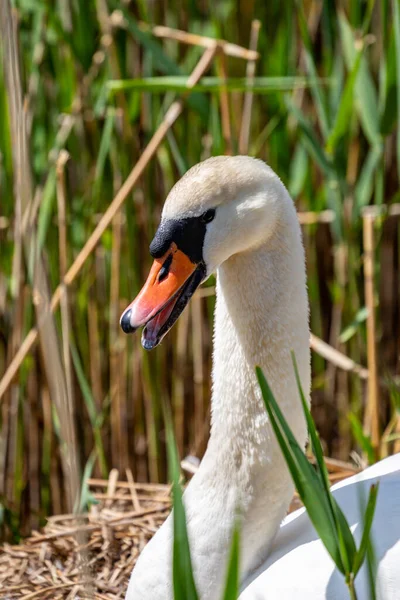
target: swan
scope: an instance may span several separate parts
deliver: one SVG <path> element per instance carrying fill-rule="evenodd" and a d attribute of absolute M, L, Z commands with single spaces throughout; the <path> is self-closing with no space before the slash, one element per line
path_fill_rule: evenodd
<path fill-rule="evenodd" d="M 157 346 L 176 321 L 198 286 L 213 272 L 217 274 L 212 383 L 210 440 L 200 467 L 183 494 L 195 581 L 201 600 L 219 600 L 222 594 L 233 527 L 239 511 L 241 532 L 241 575 L 243 600 L 283 600 L 277 579 L 269 579 L 264 567 L 268 555 L 275 556 L 279 549 L 274 540 L 292 498 L 294 487 L 269 422 L 254 373 L 255 364 L 261 366 L 293 432 L 302 447 L 306 444 L 307 431 L 291 361 L 291 351 L 295 351 L 302 387 L 308 399 L 310 391 L 310 354 L 305 262 L 300 228 L 293 202 L 278 176 L 262 161 L 245 156 L 211 158 L 191 168 L 170 191 L 163 208 L 161 222 L 149 249 L 154 261 L 144 287 L 121 316 L 120 324 L 125 333 L 131 333 L 143 326 L 142 345 L 147 351 Z M 142 552 L 131 576 L 125 600 L 172 600 L 172 523 L 171 514 Z M 284 583 L 293 585 L 287 598 L 298 598 L 299 581 L 307 575 L 298 570 L 289 578 L 284 569 L 280 574 Z M 285 539 L 289 523 L 280 530 L 278 539 Z M 324 597 L 307 595 L 307 599 Z"/>

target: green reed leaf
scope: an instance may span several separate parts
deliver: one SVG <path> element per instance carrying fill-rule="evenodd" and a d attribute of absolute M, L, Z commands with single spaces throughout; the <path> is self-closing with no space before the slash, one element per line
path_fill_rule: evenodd
<path fill-rule="evenodd" d="M 354 438 L 361 448 L 364 453 L 366 454 L 369 464 L 373 464 L 375 461 L 375 452 L 370 438 L 364 433 L 362 424 L 358 418 L 354 413 L 350 413 L 348 416 Z"/>
<path fill-rule="evenodd" d="M 299 77 L 290 76 L 286 77 L 255 77 L 251 85 L 246 78 L 237 78 L 231 77 L 224 80 L 217 77 L 203 77 L 198 84 L 191 88 L 193 91 L 210 92 L 219 92 L 224 89 L 231 91 L 245 91 L 250 90 L 256 94 L 260 94 L 283 91 L 289 91 L 299 88 L 305 88 L 310 86 L 310 80 L 304 77 Z M 108 82 L 109 91 L 113 92 L 130 89 L 144 91 L 149 91 L 155 93 L 169 91 L 183 92 L 187 90 L 188 76 L 160 76 L 158 77 L 147 77 L 135 79 L 117 80 L 112 80 Z M 328 80 L 320 80 L 320 83 L 328 83 Z"/>
<path fill-rule="evenodd" d="M 318 80 L 318 72 L 314 60 L 312 52 L 312 42 L 309 33 L 306 18 L 304 12 L 302 0 L 297 2 L 299 23 L 301 36 L 303 41 L 306 58 L 307 69 L 311 77 L 310 82 L 311 91 L 314 99 L 316 111 L 318 115 L 319 122 L 324 140 L 327 138 L 329 131 L 329 126 L 328 117 L 325 99 L 323 95 L 322 89 Z"/>
<path fill-rule="evenodd" d="M 343 564 L 347 572 L 350 572 L 351 566 L 356 550 L 355 542 L 348 524 L 339 506 L 330 491 L 330 486 L 328 474 L 323 455 L 323 452 L 318 433 L 302 388 L 296 358 L 292 351 L 292 358 L 296 380 L 305 416 L 312 445 L 314 455 L 316 459 L 318 473 L 325 495 L 329 502 L 332 518 L 336 525 L 337 537 Z"/>
<path fill-rule="evenodd" d="M 376 145 L 380 143 L 379 119 L 379 111 L 378 100 L 375 85 L 368 66 L 365 56 L 362 56 L 355 83 L 355 104 L 361 123 L 364 132 L 371 144 Z M 344 13 L 340 11 L 339 16 L 339 27 L 345 59 L 348 70 L 352 69 L 357 53 L 355 36 L 347 19 Z"/>
<path fill-rule="evenodd" d="M 193 572 L 187 528 L 186 521 L 186 517 L 180 480 L 180 472 L 178 454 L 174 437 L 171 418 L 167 410 L 165 410 L 165 421 L 166 431 L 169 475 L 173 486 L 173 576 L 174 600 L 198 600 L 198 595 L 196 589 Z"/>
<path fill-rule="evenodd" d="M 364 518 L 364 528 L 359 548 L 353 560 L 352 570 L 355 576 L 356 576 L 365 559 L 369 544 L 370 544 L 370 536 L 376 505 L 379 488 L 379 484 L 373 484 L 370 489 L 367 505 Z"/>
<path fill-rule="evenodd" d="M 400 0 L 392 0 L 393 12 L 395 40 L 396 56 L 396 70 L 397 105 L 398 117 L 397 121 L 398 125 L 397 136 L 397 167 L 398 177 L 400 180 Z"/>
<path fill-rule="evenodd" d="M 270 421 L 300 497 L 304 504 L 311 520 L 326 548 L 340 571 L 345 574 L 345 569 L 342 560 L 330 504 L 327 498 L 323 484 L 303 452 L 290 429 L 277 403 L 260 367 L 256 367 L 256 373 Z"/>
<path fill-rule="evenodd" d="M 237 600 L 239 593 L 239 588 L 240 574 L 239 570 L 240 558 L 240 535 L 238 525 L 236 524 L 233 531 L 232 541 L 228 566 L 227 576 L 223 598 L 222 600 Z"/>

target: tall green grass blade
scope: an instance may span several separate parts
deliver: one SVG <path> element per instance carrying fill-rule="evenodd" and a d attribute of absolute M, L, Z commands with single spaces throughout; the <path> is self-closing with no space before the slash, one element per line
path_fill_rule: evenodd
<path fill-rule="evenodd" d="M 291 164 L 288 187 L 289 192 L 292 198 L 296 199 L 303 189 L 305 184 L 307 173 L 308 156 L 303 144 L 301 142 L 297 144 Z"/>
<path fill-rule="evenodd" d="M 173 433 L 171 418 L 167 410 L 165 410 L 165 421 L 167 442 L 168 464 L 169 472 L 173 487 L 173 528 L 174 532 L 173 547 L 173 576 L 174 600 L 198 600 L 198 597 L 194 580 L 190 551 L 186 522 L 186 518 L 180 482 L 180 474 L 178 454 Z"/>
<path fill-rule="evenodd" d="M 310 81 L 311 91 L 314 99 L 316 112 L 317 112 L 323 138 L 326 139 L 329 132 L 329 126 L 327 110 L 324 96 L 318 81 L 318 72 L 314 60 L 312 52 L 312 42 L 309 33 L 307 23 L 304 12 L 302 0 L 297 1 L 300 31 L 304 46 L 306 57 L 307 68 L 311 78 Z"/>
<path fill-rule="evenodd" d="M 392 0 L 393 12 L 393 22 L 395 37 L 396 59 L 396 69 L 397 107 L 397 115 L 398 113 L 397 122 L 397 166 L 398 178 L 400 181 L 400 0 Z"/>
<path fill-rule="evenodd" d="M 93 196 L 96 200 L 98 198 L 101 188 L 103 174 L 107 156 L 109 153 L 115 118 L 115 113 L 114 109 L 108 109 L 104 126 L 101 138 L 99 150 L 96 163 L 94 180 L 93 185 Z"/>
<path fill-rule="evenodd" d="M 292 350 L 291 355 L 297 386 L 302 404 L 304 414 L 305 414 L 308 430 L 312 445 L 313 452 L 316 459 L 317 468 L 320 475 L 320 478 L 325 488 L 326 492 L 330 492 L 330 487 L 328 473 L 323 456 L 323 452 L 318 433 L 316 430 L 314 422 L 312 418 L 311 413 L 302 388 L 297 363 L 294 352 Z"/>
<path fill-rule="evenodd" d="M 311 157 L 315 160 L 322 172 L 322 173 L 330 178 L 335 178 L 335 173 L 330 160 L 319 143 L 317 138 L 311 126 L 299 108 L 287 96 L 286 101 L 287 108 L 295 117 L 302 132 L 303 136 L 302 140 Z"/>
<path fill-rule="evenodd" d="M 358 550 L 354 558 L 352 569 L 354 576 L 356 576 L 365 559 L 369 544 L 370 544 L 370 536 L 376 505 L 379 488 L 379 484 L 373 484 L 370 489 L 367 505 L 364 518 L 364 527 L 362 536 Z"/>
<path fill-rule="evenodd" d="M 299 494 L 307 510 L 311 520 L 326 548 L 340 571 L 345 574 L 345 568 L 342 561 L 330 505 L 326 497 L 323 486 L 315 471 L 308 461 L 287 424 L 283 416 L 261 369 L 256 366 L 256 373 L 270 421 Z"/>
<path fill-rule="evenodd" d="M 231 77 L 224 80 L 218 77 L 203 77 L 198 84 L 191 88 L 193 91 L 210 92 L 219 92 L 224 89 L 231 91 L 238 91 L 242 92 L 250 90 L 256 94 L 264 94 L 274 92 L 290 91 L 294 89 L 309 87 L 311 81 L 303 77 L 287 76 L 289 77 L 255 77 L 251 84 L 246 78 L 237 78 Z M 188 78 L 185 76 L 161 76 L 157 77 L 146 77 L 138 79 L 114 80 L 108 81 L 108 87 L 111 92 L 115 92 L 123 90 L 131 90 L 150 91 L 154 93 L 169 91 L 183 92 L 187 91 L 187 84 Z M 328 83 L 328 80 L 319 80 L 324 83 Z"/>
<path fill-rule="evenodd" d="M 355 541 L 346 518 L 336 500 L 329 490 L 328 492 L 332 508 L 338 536 L 341 555 L 347 574 L 351 572 L 353 562 L 357 551 Z"/>
<path fill-rule="evenodd" d="M 353 95 L 355 84 L 362 58 L 364 45 L 358 52 L 351 71 L 346 83 L 334 124 L 328 138 L 326 145 L 326 150 L 328 154 L 333 154 L 339 141 L 345 134 L 348 130 L 349 123 L 353 109 Z"/>
<path fill-rule="evenodd" d="M 70 348 L 72 360 L 77 378 L 90 420 L 92 428 L 96 451 L 99 462 L 100 470 L 103 476 L 106 477 L 108 471 L 104 448 L 101 433 L 101 417 L 98 415 L 97 410 L 90 386 L 86 378 L 83 366 L 80 359 L 78 350 L 74 342 L 70 339 Z"/>
<path fill-rule="evenodd" d="M 356 550 L 355 543 L 348 524 L 339 506 L 330 492 L 330 486 L 328 473 L 323 456 L 323 452 L 319 437 L 313 420 L 302 388 L 296 360 L 294 353 L 292 351 L 292 360 L 294 368 L 297 385 L 307 423 L 309 433 L 321 483 L 322 483 L 325 495 L 329 502 L 333 518 L 336 524 L 339 545 L 343 564 L 348 573 L 350 570 Z"/>
<path fill-rule="evenodd" d="M 341 343 L 345 343 L 349 341 L 356 333 L 360 327 L 365 321 L 368 315 L 368 309 L 364 306 L 358 310 L 352 322 L 343 330 L 339 336 L 339 340 Z"/>
<path fill-rule="evenodd" d="M 235 525 L 233 533 L 227 576 L 225 588 L 222 600 L 237 600 L 239 593 L 239 581 L 240 575 L 239 571 L 240 557 L 240 537 L 238 525 Z"/>
<path fill-rule="evenodd" d="M 89 490 L 88 479 L 92 476 L 94 465 L 97 457 L 95 449 L 91 453 L 86 463 L 82 477 L 81 491 L 79 499 L 77 499 L 77 504 L 74 509 L 74 512 L 78 514 L 85 512 L 87 512 L 89 506 L 94 504 L 98 504 L 98 501 Z"/>
<path fill-rule="evenodd" d="M 366 454 L 369 464 L 374 464 L 375 460 L 375 452 L 370 438 L 364 433 L 362 424 L 358 418 L 354 413 L 350 413 L 348 417 L 350 422 L 351 427 L 354 438 L 359 445 L 363 452 Z"/>
<path fill-rule="evenodd" d="M 357 218 L 362 208 L 367 205 L 370 201 L 373 191 L 374 177 L 376 170 L 379 165 L 383 150 L 383 148 L 381 144 L 370 147 L 369 151 L 356 184 L 354 194 L 355 198 L 354 209 L 354 217 Z"/>
<path fill-rule="evenodd" d="M 56 180 L 56 172 L 55 167 L 52 167 L 48 175 L 44 189 L 38 219 L 37 239 L 38 249 L 41 250 L 44 246 L 51 220 L 51 218 L 55 202 Z"/>
<path fill-rule="evenodd" d="M 369 70 L 365 56 L 362 56 L 361 63 L 358 72 L 355 85 L 355 105 L 357 109 L 364 133 L 372 145 L 380 144 L 379 117 L 379 112 L 378 101 L 374 82 Z M 356 38 L 344 13 L 340 11 L 339 16 L 339 27 L 345 59 L 348 70 L 351 70 L 356 59 Z"/>
<path fill-rule="evenodd" d="M 387 102 L 388 86 L 388 54 L 392 54 L 388 50 L 392 41 L 392 38 L 389 34 L 389 27 L 390 23 L 389 16 L 389 0 L 382 0 L 380 3 L 380 17 L 382 25 L 382 37 L 381 52 L 379 68 L 379 94 L 378 99 L 379 109 L 379 113 L 381 120 L 381 133 L 383 133 L 382 120 Z M 395 51 L 393 49 L 393 55 L 395 55 Z"/>

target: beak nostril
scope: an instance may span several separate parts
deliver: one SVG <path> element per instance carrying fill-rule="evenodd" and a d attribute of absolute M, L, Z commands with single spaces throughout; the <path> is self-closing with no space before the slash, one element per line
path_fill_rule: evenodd
<path fill-rule="evenodd" d="M 161 282 L 168 276 L 173 257 L 172 253 L 170 254 L 169 254 L 161 268 L 159 272 L 158 279 L 159 284 Z"/>
<path fill-rule="evenodd" d="M 124 333 L 128 334 L 136 331 L 136 327 L 135 329 L 131 324 L 131 317 L 132 311 L 133 310 L 129 309 L 122 314 L 120 321 L 120 325 Z"/>
<path fill-rule="evenodd" d="M 163 281 L 167 276 L 168 274 L 168 270 L 163 266 L 162 266 L 159 273 L 158 277 L 158 281 L 159 283 Z"/>

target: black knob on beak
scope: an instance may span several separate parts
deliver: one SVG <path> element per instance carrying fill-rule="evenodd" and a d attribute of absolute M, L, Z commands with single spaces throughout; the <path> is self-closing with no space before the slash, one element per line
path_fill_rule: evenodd
<path fill-rule="evenodd" d="M 127 309 L 122 315 L 120 321 L 120 325 L 124 333 L 128 334 L 136 331 L 136 327 L 135 329 L 131 324 L 131 313 L 132 313 L 131 309 Z"/>

